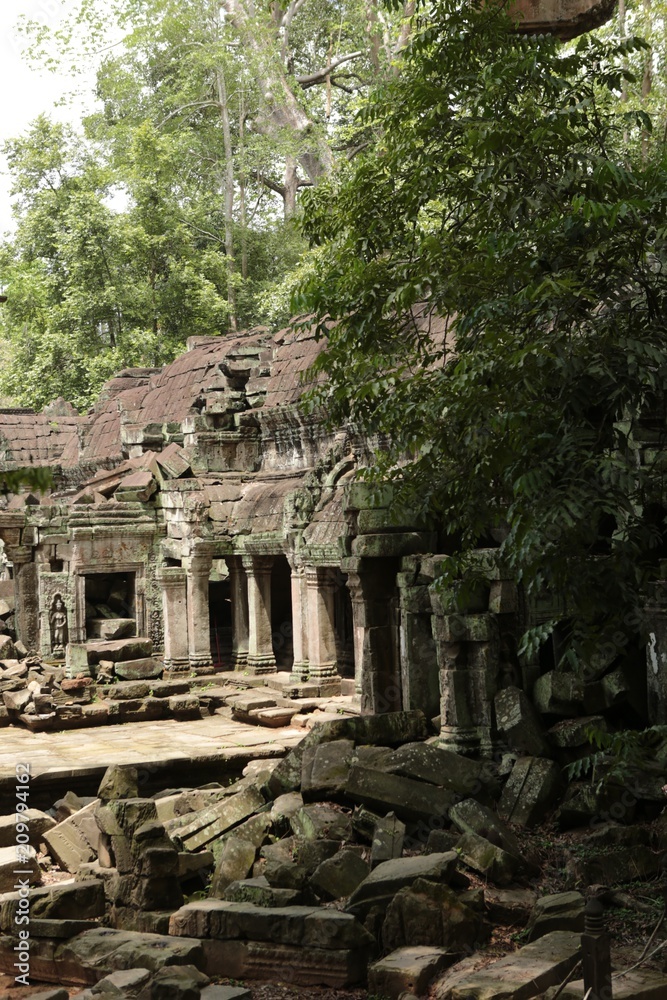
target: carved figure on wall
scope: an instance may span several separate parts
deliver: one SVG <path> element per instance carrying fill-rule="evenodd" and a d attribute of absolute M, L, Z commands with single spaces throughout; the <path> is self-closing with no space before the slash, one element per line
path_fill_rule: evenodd
<path fill-rule="evenodd" d="M 68 638 L 68 634 L 67 611 L 62 597 L 59 593 L 54 596 L 49 616 L 51 636 L 51 643 L 52 653 L 57 656 L 64 656 Z"/>

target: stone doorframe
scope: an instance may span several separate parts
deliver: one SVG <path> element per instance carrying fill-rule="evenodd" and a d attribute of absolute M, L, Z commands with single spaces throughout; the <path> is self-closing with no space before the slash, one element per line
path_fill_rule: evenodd
<path fill-rule="evenodd" d="M 74 621 L 70 630 L 70 642 L 81 643 L 86 641 L 85 577 L 89 575 L 131 573 L 135 573 L 135 601 L 136 631 L 138 636 L 146 636 L 148 627 L 146 615 L 146 565 L 142 562 L 114 562 L 110 563 L 77 564 L 73 574 L 74 606 Z"/>

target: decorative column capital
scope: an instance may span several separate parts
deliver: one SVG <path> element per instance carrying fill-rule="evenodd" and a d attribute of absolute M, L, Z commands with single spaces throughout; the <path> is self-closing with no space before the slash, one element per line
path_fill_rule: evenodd
<path fill-rule="evenodd" d="M 186 581 L 186 570 L 182 567 L 175 567 L 168 566 L 159 568 L 155 577 L 164 589 L 173 588 L 175 589 L 184 586 Z"/>
<path fill-rule="evenodd" d="M 248 575 L 255 577 L 270 574 L 273 566 L 274 560 L 274 556 L 256 555 L 243 555 L 242 560 L 242 565 Z"/>

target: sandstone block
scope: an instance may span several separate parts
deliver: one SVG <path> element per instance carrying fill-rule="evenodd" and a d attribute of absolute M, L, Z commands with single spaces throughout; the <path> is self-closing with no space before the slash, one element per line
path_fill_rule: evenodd
<path fill-rule="evenodd" d="M 322 862 L 315 870 L 310 879 L 310 884 L 319 898 L 326 900 L 332 900 L 350 896 L 367 876 L 369 872 L 369 865 L 356 852 L 348 850 L 341 850 L 332 857 Z"/>
<path fill-rule="evenodd" d="M 144 657 L 136 659 L 121 660 L 115 663 L 115 675 L 124 680 L 143 680 L 161 677 L 163 670 L 162 665 L 151 657 Z"/>
<path fill-rule="evenodd" d="M 74 981 L 94 983 L 105 975 L 115 971 L 142 968 L 153 973 L 164 966 L 177 965 L 192 965 L 201 966 L 203 959 L 200 941 L 181 938 L 176 939 L 157 934 L 99 928 L 81 934 L 56 948 L 55 958 L 64 968 L 78 968 L 85 977 Z"/>
<path fill-rule="evenodd" d="M 567 716 L 582 714 L 584 703 L 584 683 L 577 675 L 553 670 L 539 677 L 535 683 L 533 691 L 533 699 L 538 711 L 544 714 Z"/>
<path fill-rule="evenodd" d="M 369 966 L 368 975 L 368 986 L 369 994 L 386 997 L 390 1000 L 397 1000 L 402 993 L 409 993 L 420 996 L 425 995 L 431 982 L 456 959 L 456 955 L 443 948 L 421 946 L 400 948 Z"/>
<path fill-rule="evenodd" d="M 420 710 L 334 720 L 319 724 L 312 729 L 300 744 L 284 757 L 275 768 L 266 783 L 267 797 L 274 798 L 285 792 L 300 789 L 304 751 L 309 747 L 341 739 L 351 740 L 358 744 L 376 744 L 386 746 L 396 746 L 406 742 L 425 738 L 428 734 L 427 720 Z"/>
<path fill-rule="evenodd" d="M 484 937 L 481 916 L 464 903 L 450 887 L 417 878 L 412 886 L 401 889 L 394 897 L 388 907 L 382 930 L 383 948 L 388 951 L 405 946 L 435 946 L 447 948 L 452 954 L 452 959 L 481 943 Z"/>
<path fill-rule="evenodd" d="M 87 663 L 92 665 L 98 663 L 102 660 L 112 661 L 116 664 L 121 661 L 134 660 L 150 657 L 152 653 L 152 643 L 150 639 L 144 638 L 127 638 L 94 642 L 86 644 L 83 648 L 87 650 Z M 68 648 L 72 647 L 71 643 Z"/>
<path fill-rule="evenodd" d="M 81 865 L 96 858 L 99 841 L 99 831 L 95 819 L 96 801 L 66 819 L 45 833 L 44 840 L 52 856 L 62 868 L 75 874 Z"/>
<path fill-rule="evenodd" d="M 325 839 L 342 841 L 350 839 L 352 832 L 351 819 L 347 814 L 325 803 L 318 803 L 302 807 L 290 818 L 290 825 L 295 836 L 308 840 Z"/>
<path fill-rule="evenodd" d="M 511 749 L 533 756 L 548 757 L 550 753 L 549 745 L 535 709 L 524 692 L 515 687 L 507 687 L 498 692 L 494 700 L 496 723 L 499 732 L 505 739 Z"/>
<path fill-rule="evenodd" d="M 414 820 L 428 820 L 436 816 L 445 818 L 454 802 L 454 794 L 443 788 L 426 783 L 369 768 L 354 766 L 350 772 L 345 791 L 347 796 L 354 801 L 363 803 L 381 811 L 394 811 L 401 819 Z"/>
<path fill-rule="evenodd" d="M 138 772 L 136 767 L 113 765 L 108 768 L 103 777 L 97 792 L 98 798 L 104 802 L 115 800 L 136 798 L 138 794 Z"/>
<path fill-rule="evenodd" d="M 45 832 L 56 826 L 56 822 L 50 815 L 39 810 L 30 808 L 22 815 L 22 819 L 28 826 L 28 834 L 30 838 L 30 845 L 36 848 L 42 842 Z M 0 848 L 13 846 L 16 842 L 16 835 L 15 814 L 0 817 Z"/>
<path fill-rule="evenodd" d="M 365 915 L 372 906 L 386 906 L 399 890 L 412 884 L 416 878 L 424 878 L 434 882 L 449 884 L 454 876 L 458 855 L 453 851 L 447 853 L 396 859 L 379 864 L 358 887 L 349 899 L 346 910 L 357 915 Z"/>
<path fill-rule="evenodd" d="M 222 898 L 233 902 L 250 903 L 262 907 L 280 907 L 298 905 L 303 902 L 303 894 L 301 889 L 272 887 L 264 876 L 233 882 L 229 884 L 222 894 Z"/>
<path fill-rule="evenodd" d="M 209 843 L 226 831 L 248 817 L 264 805 L 264 798 L 256 788 L 251 786 L 211 806 L 198 812 L 190 823 L 178 830 L 177 837 L 187 850 L 194 850 Z"/>
<path fill-rule="evenodd" d="M 374 830 L 371 851 L 371 867 L 374 868 L 379 864 L 386 861 L 401 857 L 405 835 L 405 826 L 391 811 L 387 816 L 377 822 Z"/>
<path fill-rule="evenodd" d="M 549 987 L 560 984 L 579 961 L 580 953 L 580 935 L 569 932 L 553 932 L 480 970 L 459 976 L 455 967 L 438 982 L 438 993 L 440 1000 L 466 1000 L 471 997 L 493 1000 L 541 996 Z"/>
<path fill-rule="evenodd" d="M 88 919 L 104 915 L 104 890 L 101 882 L 95 878 L 87 881 L 62 883 L 30 890 L 30 918 L 69 919 Z M 14 927 L 14 917 L 18 893 L 10 892 L 0 896 L 0 930 L 11 931 Z"/>
<path fill-rule="evenodd" d="M 0 893 L 11 892 L 16 885 L 18 879 L 28 879 L 30 885 L 38 885 L 41 880 L 41 872 L 37 860 L 35 849 L 29 845 L 25 845 L 25 849 L 22 848 L 19 855 L 16 846 L 0 848 Z M 22 874 L 15 874 L 18 870 Z"/>
<path fill-rule="evenodd" d="M 216 867 L 211 887 L 210 896 L 221 897 L 229 884 L 242 880 L 248 875 L 255 860 L 256 850 L 255 845 L 238 837 L 231 836 L 227 839 Z"/>
<path fill-rule="evenodd" d="M 498 885 L 503 886 L 511 884 L 522 867 L 521 858 L 511 854 L 475 833 L 462 834 L 456 848 L 463 862 L 478 873 L 485 876 Z"/>
<path fill-rule="evenodd" d="M 504 788 L 498 807 L 499 816 L 508 823 L 520 826 L 533 826 L 543 820 L 549 808 L 556 801 L 562 781 L 561 770 L 555 762 L 542 758 L 524 757 L 518 759 Z"/>
<path fill-rule="evenodd" d="M 344 791 L 350 768 L 355 745 L 352 740 L 336 740 L 331 742 L 306 748 L 303 755 L 302 766 L 301 791 L 306 798 L 336 796 Z"/>
<path fill-rule="evenodd" d="M 553 931 L 561 931 L 584 932 L 584 914 L 585 900 L 582 893 L 575 891 L 552 894 L 538 898 L 532 911 L 527 929 L 527 941 L 533 941 Z"/>

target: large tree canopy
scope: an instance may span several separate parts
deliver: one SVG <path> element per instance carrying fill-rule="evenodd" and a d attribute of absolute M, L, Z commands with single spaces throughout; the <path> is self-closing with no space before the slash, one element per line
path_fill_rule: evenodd
<path fill-rule="evenodd" d="M 637 609 L 666 552 L 663 465 L 667 364 L 667 161 L 664 142 L 649 140 L 649 118 L 617 100 L 625 82 L 623 66 L 643 45 L 632 40 L 615 47 L 588 36 L 569 49 L 548 37 L 528 38 L 513 34 L 511 20 L 497 6 L 436 0 L 422 7 L 401 75 L 386 81 L 369 102 L 358 125 L 368 151 L 308 196 L 305 231 L 319 251 L 294 303 L 329 339 L 318 365 L 329 373 L 314 399 L 337 421 L 350 419 L 388 443 L 377 456 L 376 478 L 393 480 L 398 501 L 441 528 L 441 545 L 452 554 L 445 580 L 451 583 L 472 571 L 474 548 L 499 543 L 499 557 L 533 595 L 547 591 L 560 597 L 563 612 L 526 643 L 542 638 L 560 617 L 570 631 L 569 655 L 573 662 L 588 658 L 610 634 L 620 651 L 638 630 Z M 448 323 L 445 340 L 412 319 L 421 306 Z"/>

